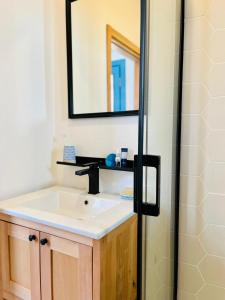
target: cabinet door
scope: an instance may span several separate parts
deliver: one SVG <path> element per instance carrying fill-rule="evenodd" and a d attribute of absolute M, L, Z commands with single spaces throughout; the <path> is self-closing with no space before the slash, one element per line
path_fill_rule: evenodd
<path fill-rule="evenodd" d="M 88 246 L 83 245 L 47 234 L 41 233 L 41 256 L 41 276 L 42 296 L 42 300 L 52 300 L 50 299 L 59 300 L 92 300 L 92 248 Z"/>
<path fill-rule="evenodd" d="M 23 300 L 40 300 L 40 271 L 39 248 L 39 232 L 23 227 L 0 221 L 0 259 L 1 267 L 0 265 L 1 277 L 1 288 L 2 298 L 8 300 L 14 299 Z"/>

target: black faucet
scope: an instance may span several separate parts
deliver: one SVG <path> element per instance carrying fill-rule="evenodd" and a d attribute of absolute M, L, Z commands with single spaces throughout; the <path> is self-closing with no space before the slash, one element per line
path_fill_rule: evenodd
<path fill-rule="evenodd" d="M 80 176 L 88 175 L 89 177 L 89 194 L 91 194 L 95 195 L 99 193 L 99 164 L 96 162 L 91 162 L 93 163 L 88 163 L 81 166 L 86 167 L 90 167 L 87 169 L 80 170 L 75 172 L 75 175 Z"/>

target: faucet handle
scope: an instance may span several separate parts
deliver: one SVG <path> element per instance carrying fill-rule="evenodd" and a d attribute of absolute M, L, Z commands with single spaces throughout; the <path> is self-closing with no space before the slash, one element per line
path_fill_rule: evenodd
<path fill-rule="evenodd" d="M 89 194 L 93 194 L 95 195 L 99 193 L 99 172 L 100 162 L 91 162 L 89 163 L 83 164 L 78 166 L 82 167 L 86 167 L 88 168 L 76 171 L 75 170 L 75 175 L 80 176 L 88 175 L 89 177 Z"/>

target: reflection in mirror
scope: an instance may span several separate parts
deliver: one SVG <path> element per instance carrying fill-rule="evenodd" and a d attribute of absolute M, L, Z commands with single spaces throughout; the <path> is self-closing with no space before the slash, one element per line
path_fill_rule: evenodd
<path fill-rule="evenodd" d="M 140 56 L 140 49 L 125 37 L 121 34 L 112 28 L 111 26 L 107 25 L 107 70 L 108 78 L 107 76 L 108 98 L 108 111 L 117 112 L 133 110 L 138 110 L 139 106 L 139 78 Z"/>
<path fill-rule="evenodd" d="M 69 115 L 71 118 L 82 117 L 124 115 L 133 115 L 138 113 L 139 105 L 139 76 L 140 54 L 140 0 L 103 0 L 81 0 L 75 1 L 67 0 L 67 37 L 68 59 L 68 80 L 69 102 Z"/>

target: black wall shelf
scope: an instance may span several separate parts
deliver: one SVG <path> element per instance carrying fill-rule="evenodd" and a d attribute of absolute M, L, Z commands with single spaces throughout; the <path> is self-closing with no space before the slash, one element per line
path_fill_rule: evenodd
<path fill-rule="evenodd" d="M 134 161 L 132 160 L 128 160 L 127 162 L 127 166 L 125 167 L 107 167 L 105 164 L 105 159 L 103 158 L 85 157 L 81 156 L 77 156 L 76 159 L 76 163 L 69 162 L 63 161 L 57 161 L 58 166 L 59 165 L 62 165 L 78 167 L 88 167 L 86 164 L 94 162 L 96 162 L 100 165 L 99 166 L 100 169 L 117 171 L 128 172 L 134 172 Z"/>

